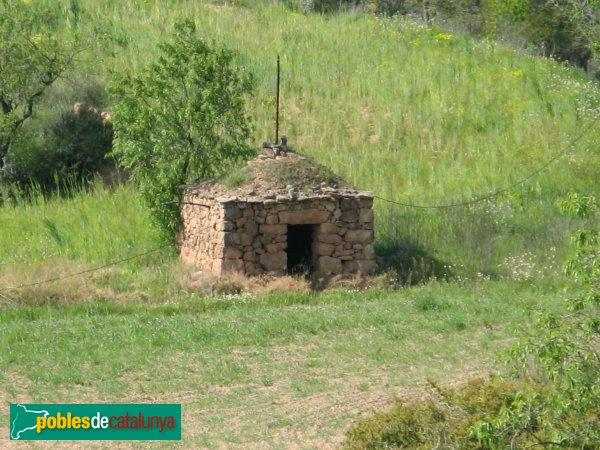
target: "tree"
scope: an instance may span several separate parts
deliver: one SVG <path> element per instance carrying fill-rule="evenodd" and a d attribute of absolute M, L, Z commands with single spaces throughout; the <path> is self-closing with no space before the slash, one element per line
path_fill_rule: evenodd
<path fill-rule="evenodd" d="M 159 44 L 160 55 L 157 61 L 147 67 L 136 77 L 126 76 L 117 81 L 111 90 L 118 100 L 113 109 L 114 136 L 113 153 L 122 165 L 131 169 L 133 180 L 139 183 L 143 197 L 150 207 L 153 216 L 164 230 L 172 236 L 178 224 L 178 210 L 176 205 L 165 205 L 165 202 L 178 200 L 178 187 L 182 184 L 213 176 L 230 164 L 251 155 L 251 151 L 246 142 L 250 135 L 249 121 L 245 112 L 245 97 L 252 92 L 253 80 L 247 72 L 235 66 L 232 52 L 223 48 L 212 48 L 197 36 L 195 25 L 190 19 L 176 24 L 169 41 Z"/>
<path fill-rule="evenodd" d="M 523 439 L 533 438 L 537 446 L 543 448 L 563 448 L 596 449 L 600 440 L 600 231 L 596 227 L 575 231 L 571 236 L 574 252 L 565 265 L 565 273 L 580 285 L 578 292 L 566 301 L 566 311 L 559 313 L 544 313 L 533 327 L 532 333 L 513 349 L 511 357 L 520 375 L 527 378 L 533 376 L 548 385 L 548 391 L 545 395 L 523 393 L 514 397 L 496 417 L 483 419 L 474 427 L 473 431 L 485 448 L 520 448 Z M 594 217 L 598 208 L 594 197 L 572 194 L 558 204 L 564 211 L 582 217 Z"/>
<path fill-rule="evenodd" d="M 31 2 L 8 0 L 0 0 L 0 59 L 2 66 L 0 73 L 0 174 L 7 161 L 8 153 L 19 129 L 33 115 L 35 108 L 45 91 L 61 77 L 71 65 L 75 57 L 82 49 L 76 36 L 65 39 L 58 38 L 58 30 L 62 21 L 57 10 L 50 7 L 41 7 Z"/>

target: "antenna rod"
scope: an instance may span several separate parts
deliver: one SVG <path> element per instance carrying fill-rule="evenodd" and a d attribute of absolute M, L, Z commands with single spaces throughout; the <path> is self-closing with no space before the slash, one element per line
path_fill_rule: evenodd
<path fill-rule="evenodd" d="M 279 144 L 279 118 L 280 96 L 280 58 L 277 54 L 277 73 L 276 96 L 276 105 L 275 128 L 275 145 Z"/>

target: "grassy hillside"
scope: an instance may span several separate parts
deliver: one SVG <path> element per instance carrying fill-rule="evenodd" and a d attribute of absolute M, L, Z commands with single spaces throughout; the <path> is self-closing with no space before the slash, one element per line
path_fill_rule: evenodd
<path fill-rule="evenodd" d="M 115 71 L 136 72 L 156 55 L 156 46 L 179 17 L 194 17 L 204 37 L 237 50 L 240 62 L 257 76 L 258 90 L 251 106 L 256 146 L 272 137 L 276 53 L 282 58 L 282 128 L 294 149 L 317 160 L 353 184 L 391 200 L 429 205 L 460 202 L 507 186 L 527 176 L 565 149 L 565 154 L 526 183 L 483 202 L 449 209 L 409 208 L 375 200 L 377 252 L 406 279 L 451 275 L 448 279 L 400 290 L 386 289 L 394 274 L 371 281 L 375 288 L 362 292 L 353 285 L 322 293 L 303 293 L 294 279 L 281 292 L 264 296 L 240 293 L 236 284 L 219 286 L 229 294 L 206 295 L 213 287 L 191 284 L 172 249 L 163 247 L 133 186 L 74 188 L 63 198 L 38 197 L 32 202 L 19 201 L 0 207 L 0 402 L 172 402 L 184 404 L 184 447 L 235 448 L 333 448 L 356 417 L 389 404 L 397 396 L 421 396 L 430 380 L 447 385 L 495 370 L 494 353 L 507 346 L 540 306 L 554 308 L 561 303 L 563 282 L 559 271 L 566 248 L 566 234 L 583 223 L 560 214 L 554 202 L 571 191 L 600 198 L 598 143 L 600 91 L 598 84 L 576 69 L 515 52 L 494 43 L 454 35 L 413 22 L 352 13 L 328 16 L 296 14 L 275 1 L 233 2 L 110 0 L 60 0 L 67 9 L 78 7 L 78 25 L 85 34 L 94 32 L 98 47 L 83 58 L 67 83 L 55 85 L 36 119 L 42 119 L 69 105 L 63 95 L 95 79 L 109 85 Z M 89 274 L 18 290 L 2 289 L 79 272 L 148 251 L 153 252 Z M 7 436 L 8 412 L 0 409 L 0 440 Z"/>
<path fill-rule="evenodd" d="M 275 55 L 282 55 L 282 128 L 295 149 L 321 162 L 352 183 L 387 199 L 424 205 L 454 203 L 499 189 L 525 177 L 565 148 L 567 154 L 526 183 L 489 200 L 466 207 L 430 210 L 403 207 L 376 200 L 377 236 L 380 254 L 407 267 L 414 255 L 427 255 L 463 274 L 506 275 L 515 261 L 535 265 L 540 275 L 554 270 L 544 266 L 554 253 L 561 254 L 566 231 L 577 225 L 559 215 L 553 203 L 569 191 L 600 196 L 597 174 L 600 170 L 600 157 L 594 144 L 600 125 L 592 122 L 599 115 L 600 91 L 597 84 L 575 68 L 564 67 L 555 62 L 520 54 L 494 43 L 453 35 L 406 20 L 349 13 L 329 16 L 297 14 L 274 2 L 251 2 L 252 7 L 223 6 L 220 2 L 161 2 L 115 1 L 97 2 L 79 0 L 78 25 L 85 32 L 95 32 L 99 43 L 96 54 L 90 52 L 77 69 L 110 83 L 112 71 L 135 71 L 154 58 L 157 43 L 166 36 L 177 17 L 194 17 L 204 38 L 237 50 L 240 63 L 256 75 L 259 89 L 250 109 L 255 123 L 255 144 L 272 139 Z M 105 232 L 112 237 L 131 232 L 131 224 Z M 58 86 L 50 100 L 67 88 Z M 135 235 L 146 235 L 148 230 L 138 230 Z"/>

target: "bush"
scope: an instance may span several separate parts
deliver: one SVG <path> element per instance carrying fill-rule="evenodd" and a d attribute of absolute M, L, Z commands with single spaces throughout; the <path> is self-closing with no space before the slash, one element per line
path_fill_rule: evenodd
<path fill-rule="evenodd" d="M 563 448 L 596 449 L 600 440 L 600 386 L 598 382 L 600 371 L 600 355 L 598 351 L 600 339 L 600 230 L 596 228 L 578 230 L 570 236 L 575 251 L 565 264 L 565 274 L 571 277 L 578 286 L 577 292 L 565 301 L 565 311 L 560 313 L 546 312 L 528 329 L 528 333 L 510 354 L 510 361 L 515 367 L 519 375 L 544 380 L 548 386 L 548 394 L 543 396 L 522 393 L 500 413 L 481 421 L 474 427 L 482 443 L 486 443 L 496 448 L 503 448 L 515 441 L 514 436 L 528 435 L 533 437 L 545 448 Z M 572 194 L 558 204 L 564 212 L 580 217 L 586 217 L 597 212 L 594 196 L 580 196 Z"/>
<path fill-rule="evenodd" d="M 348 450 L 361 449 L 422 449 L 443 448 L 482 449 L 476 435 L 470 432 L 470 428 L 483 418 L 499 414 L 504 407 L 515 399 L 519 391 L 534 392 L 542 392 L 544 388 L 540 385 L 526 386 L 513 381 L 491 380 L 475 380 L 455 389 L 442 389 L 435 387 L 436 397 L 427 401 L 405 403 L 399 402 L 387 411 L 362 420 L 348 430 L 342 448 Z"/>
<path fill-rule="evenodd" d="M 176 203 L 179 198 L 179 185 L 213 177 L 252 155 L 254 151 L 247 145 L 250 134 L 249 119 L 246 114 L 246 98 L 253 90 L 253 77 L 234 63 L 234 53 L 224 48 L 212 48 L 198 36 L 194 22 L 187 20 L 177 23 L 168 41 L 159 44 L 160 55 L 157 61 L 143 69 L 136 77 L 124 76 L 113 85 L 113 92 L 118 100 L 114 107 L 115 139 L 114 154 L 126 168 L 131 169 L 132 179 L 137 183 L 156 223 L 164 233 L 164 238 L 173 239 L 179 224 L 179 209 Z"/>
<path fill-rule="evenodd" d="M 34 181 L 46 190 L 50 189 L 62 180 L 75 179 L 90 179 L 97 173 L 108 167 L 114 167 L 113 162 L 105 158 L 112 148 L 113 131 L 111 122 L 97 108 L 83 104 L 78 104 L 78 108 L 63 111 L 40 132 L 39 136 L 23 134 L 16 144 L 16 151 L 10 153 L 11 170 L 8 175 L 8 180 L 23 185 Z"/>

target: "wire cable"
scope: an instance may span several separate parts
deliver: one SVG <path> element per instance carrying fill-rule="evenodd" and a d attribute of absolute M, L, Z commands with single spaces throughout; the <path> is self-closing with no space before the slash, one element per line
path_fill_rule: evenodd
<path fill-rule="evenodd" d="M 62 280 L 94 272 L 125 262 L 145 256 L 154 253 L 171 246 L 171 244 L 167 244 L 141 253 L 140 253 L 116 260 L 110 262 L 93 268 L 74 273 L 69 274 L 62 276 L 51 278 L 34 283 L 22 284 L 18 286 L 5 288 L 0 289 L 0 293 L 11 290 L 18 290 L 23 288 L 32 287 Z"/>

